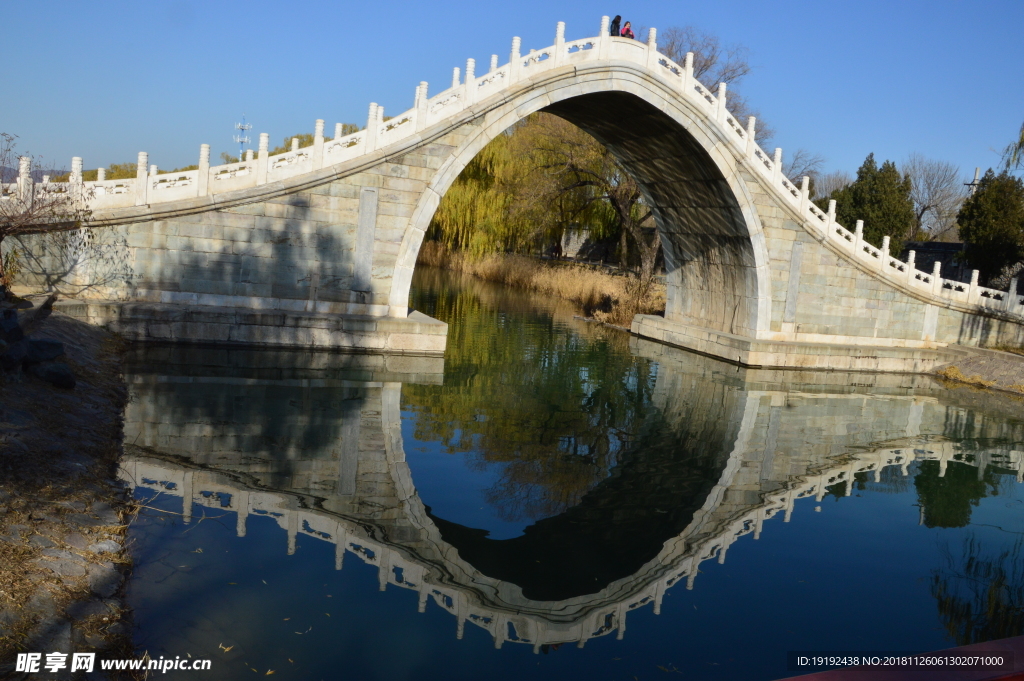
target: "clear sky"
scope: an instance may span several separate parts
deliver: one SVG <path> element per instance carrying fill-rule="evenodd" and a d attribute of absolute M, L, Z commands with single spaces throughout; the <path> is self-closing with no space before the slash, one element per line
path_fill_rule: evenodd
<path fill-rule="evenodd" d="M 998 163 L 998 151 L 1014 138 L 1024 119 L 1024 0 L 864 0 L 856 2 L 683 1 L 600 3 L 553 0 L 518 0 L 514 2 L 244 1 L 205 0 L 8 2 L 0 10 L 7 59 L 0 73 L 0 130 L 19 135 L 19 148 L 66 168 L 72 156 L 84 156 L 86 169 L 135 159 L 138 151 L 149 151 L 150 162 L 167 169 L 196 162 L 200 143 L 211 143 L 214 155 L 235 149 L 232 126 L 245 114 L 253 125 L 252 138 L 265 131 L 276 146 L 288 135 L 312 131 L 315 118 L 325 118 L 329 136 L 335 122 L 365 122 L 369 101 L 381 103 L 389 115 L 411 107 L 416 84 L 425 79 L 435 94 L 451 83 L 451 69 L 473 56 L 484 69 L 492 52 L 507 62 L 512 35 L 522 36 L 524 51 L 553 44 L 556 21 L 567 22 L 566 39 L 596 35 L 601 14 L 619 14 L 636 24 L 663 28 L 691 24 L 717 34 L 724 43 L 747 46 L 754 70 L 738 88 L 777 131 L 774 144 L 789 152 L 801 147 L 826 157 L 826 170 L 855 170 L 869 152 L 898 161 L 915 151 L 960 165 L 965 175 Z"/>

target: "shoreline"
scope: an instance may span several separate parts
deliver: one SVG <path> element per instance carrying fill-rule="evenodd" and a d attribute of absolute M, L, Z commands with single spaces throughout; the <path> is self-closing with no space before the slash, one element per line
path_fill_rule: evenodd
<path fill-rule="evenodd" d="M 128 393 L 121 374 L 122 343 L 118 336 L 55 312 L 49 313 L 43 306 L 21 314 L 19 320 L 30 337 L 63 343 L 63 362 L 77 379 L 74 388 L 60 388 L 22 371 L 21 364 L 4 374 L 0 386 L 0 566 L 0 678 L 19 678 L 24 674 L 13 671 L 17 652 L 98 652 L 113 657 L 132 657 L 131 614 L 122 597 L 132 563 L 126 544 L 127 528 L 136 508 L 116 474 L 123 449 L 123 413 Z"/>

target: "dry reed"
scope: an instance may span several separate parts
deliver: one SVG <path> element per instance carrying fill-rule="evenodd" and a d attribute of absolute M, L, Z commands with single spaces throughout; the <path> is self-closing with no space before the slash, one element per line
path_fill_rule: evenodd
<path fill-rule="evenodd" d="M 598 271 L 583 265 L 539 260 L 522 255 L 498 253 L 475 258 L 458 251 L 451 251 L 438 241 L 424 242 L 419 254 L 418 264 L 441 268 L 567 300 L 579 306 L 584 315 L 611 324 L 628 327 L 636 314 L 653 314 L 663 312 L 665 305 L 665 285 L 654 282 L 646 294 L 638 297 L 634 292 L 637 287 L 636 275 L 619 275 Z"/>

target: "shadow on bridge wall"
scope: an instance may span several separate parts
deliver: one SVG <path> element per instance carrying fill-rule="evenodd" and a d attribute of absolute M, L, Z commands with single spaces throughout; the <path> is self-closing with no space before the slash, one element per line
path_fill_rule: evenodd
<path fill-rule="evenodd" d="M 133 398 L 126 415 L 126 443 L 131 443 L 123 474 L 134 485 L 184 497 L 186 518 L 196 503 L 235 511 L 241 535 L 249 514 L 272 516 L 288 535 L 289 553 L 294 553 L 299 534 L 336 544 L 336 567 L 349 552 L 378 567 L 381 584 L 418 591 L 421 610 L 429 599 L 457 617 L 459 634 L 467 621 L 488 629 L 498 645 L 507 640 L 540 645 L 585 640 L 625 628 L 626 612 L 651 602 L 658 612 L 665 591 L 683 580 L 691 589 L 702 560 L 724 561 L 729 546 L 747 533 L 759 537 L 764 523 L 778 515 L 788 521 L 798 498 L 848 495 L 871 479 L 898 489 L 914 464 L 928 524 L 959 523 L 997 471 L 1013 473 L 1021 480 L 1024 424 L 1016 405 L 989 414 L 988 396 L 942 389 L 925 377 L 888 375 L 881 383 L 858 390 L 829 372 L 742 372 L 734 366 L 638 340 L 635 351 L 659 362 L 652 400 L 657 412 L 641 422 L 608 475 L 589 488 L 576 505 L 532 524 L 520 539 L 488 540 L 486 532 L 432 516 L 414 490 L 403 456 L 399 418 L 400 371 L 344 363 L 354 359 L 304 354 L 243 354 L 230 350 L 146 348 L 125 367 Z M 941 484 L 960 490 L 949 508 L 937 506 L 929 487 Z M 552 565 L 537 567 L 525 559 L 539 551 Z M 417 381 L 430 376 L 430 367 L 418 367 Z"/>

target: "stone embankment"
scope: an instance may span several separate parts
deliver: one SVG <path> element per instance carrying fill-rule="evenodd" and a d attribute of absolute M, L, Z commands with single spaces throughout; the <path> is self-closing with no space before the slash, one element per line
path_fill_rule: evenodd
<path fill-rule="evenodd" d="M 944 381 L 1020 394 L 1024 394 L 1024 356 L 1011 352 L 981 349 L 973 349 L 970 356 L 939 367 L 933 372 Z"/>
<path fill-rule="evenodd" d="M 127 395 L 120 371 L 120 340 L 106 332 L 38 306 L 21 304 L 29 309 L 0 311 L 4 345 L 0 346 L 0 463 L 0 678 L 23 678 L 13 667 L 17 652 L 102 652 L 108 657 L 127 657 L 130 650 L 130 616 L 120 596 L 130 564 L 125 545 L 126 524 L 132 512 L 130 498 L 115 476 L 123 438 L 123 410 Z M 46 677 L 50 679 L 71 678 L 66 670 Z"/>

